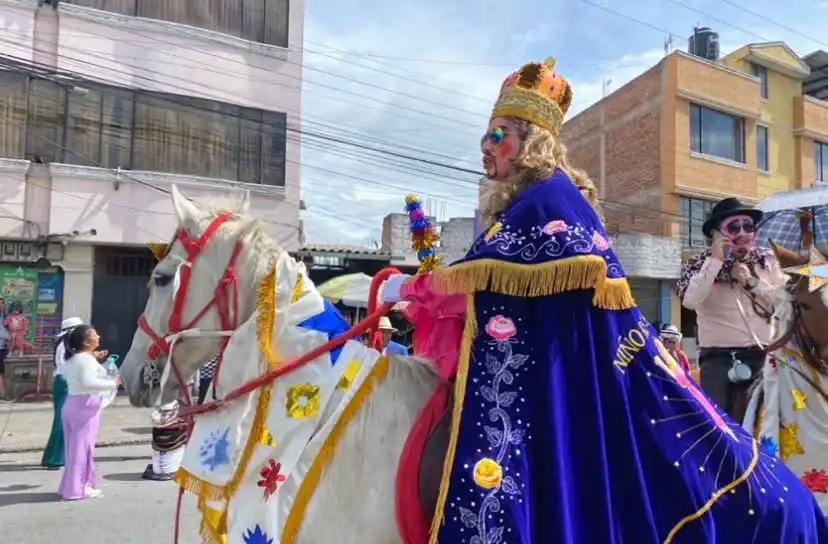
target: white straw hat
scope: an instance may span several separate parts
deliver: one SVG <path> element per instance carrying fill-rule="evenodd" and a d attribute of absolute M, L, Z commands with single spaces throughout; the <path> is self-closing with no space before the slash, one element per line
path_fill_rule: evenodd
<path fill-rule="evenodd" d="M 385 331 L 397 332 L 397 330 L 391 323 L 390 319 L 386 316 L 379 318 L 378 328 L 380 331 L 387 330 Z"/>

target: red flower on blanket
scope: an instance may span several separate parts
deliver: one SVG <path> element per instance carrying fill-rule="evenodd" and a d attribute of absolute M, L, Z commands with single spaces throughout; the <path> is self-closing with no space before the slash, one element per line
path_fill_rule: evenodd
<path fill-rule="evenodd" d="M 281 469 L 281 463 L 277 463 L 272 459 L 270 459 L 265 467 L 260 470 L 260 475 L 263 479 L 258 482 L 258 486 L 264 488 L 264 499 L 267 501 L 272 494 L 276 492 L 278 485 L 286 480 L 286 476 L 280 473 Z"/>
<path fill-rule="evenodd" d="M 828 493 L 828 473 L 824 470 L 809 470 L 800 478 L 803 484 L 815 493 Z"/>

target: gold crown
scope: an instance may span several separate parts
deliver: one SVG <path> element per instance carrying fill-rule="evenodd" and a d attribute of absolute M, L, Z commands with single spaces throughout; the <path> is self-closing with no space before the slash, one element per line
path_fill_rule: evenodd
<path fill-rule="evenodd" d="M 564 117 L 572 103 L 572 90 L 566 79 L 554 72 L 556 61 L 550 57 L 542 63 L 534 62 L 525 65 L 505 79 L 491 117 L 509 117 L 521 119 L 546 129 L 556 135 L 560 132 Z"/>

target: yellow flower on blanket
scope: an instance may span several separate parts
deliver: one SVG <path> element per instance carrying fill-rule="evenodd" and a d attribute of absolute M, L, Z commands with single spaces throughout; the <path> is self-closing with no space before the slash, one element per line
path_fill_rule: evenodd
<path fill-rule="evenodd" d="M 290 418 L 298 420 L 308 419 L 317 415 L 319 408 L 319 402 L 320 388 L 310 383 L 305 383 L 292 386 L 288 389 L 286 401 L 286 406 L 287 414 Z"/>
<path fill-rule="evenodd" d="M 341 390 L 346 390 L 350 388 L 361 367 L 361 364 L 359 360 L 353 360 L 348 365 L 341 377 L 336 389 Z"/>
<path fill-rule="evenodd" d="M 503 471 L 501 465 L 495 460 L 488 458 L 483 458 L 475 464 L 473 474 L 474 480 L 477 485 L 485 489 L 492 489 L 498 487 L 501 483 L 503 475 Z"/>
<path fill-rule="evenodd" d="M 791 392 L 793 399 L 793 409 L 796 413 L 805 409 L 807 405 L 806 398 L 803 392 L 797 389 L 793 389 Z"/>
<path fill-rule="evenodd" d="M 798 426 L 796 423 L 792 423 L 788 426 L 780 425 L 779 439 L 780 453 L 780 457 L 783 462 L 786 462 L 793 455 L 800 455 L 805 453 L 802 446 L 798 439 Z"/>

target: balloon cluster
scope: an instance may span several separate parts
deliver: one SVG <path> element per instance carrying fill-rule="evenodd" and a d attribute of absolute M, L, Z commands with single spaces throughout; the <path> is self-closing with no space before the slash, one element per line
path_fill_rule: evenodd
<path fill-rule="evenodd" d="M 422 202 L 415 195 L 411 194 L 405 198 L 407 212 L 409 217 L 409 228 L 411 233 L 412 249 L 416 252 L 420 265 L 418 273 L 425 273 L 432 272 L 440 263 L 441 258 L 435 254 L 435 247 L 439 239 L 432 223 L 426 216 L 422 206 Z"/>

